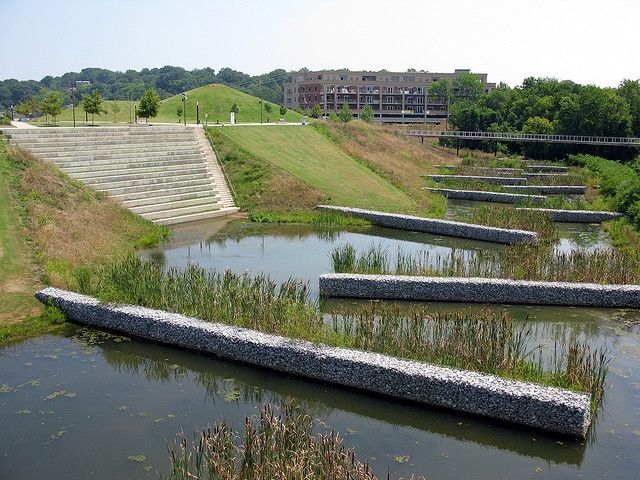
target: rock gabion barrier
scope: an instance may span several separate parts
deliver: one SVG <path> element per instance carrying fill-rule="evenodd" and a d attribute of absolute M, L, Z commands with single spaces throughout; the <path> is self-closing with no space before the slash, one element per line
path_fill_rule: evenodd
<path fill-rule="evenodd" d="M 502 188 L 510 192 L 520 192 L 518 193 L 527 192 L 550 195 L 554 194 L 565 195 L 580 195 L 586 193 L 586 186 L 576 186 L 572 185 L 556 186 L 529 185 L 527 186 L 503 186 Z"/>
<path fill-rule="evenodd" d="M 553 177 L 554 178 L 567 178 L 573 176 L 568 173 L 551 173 L 545 172 L 547 173 L 534 172 L 536 173 L 530 172 L 526 172 L 521 175 L 529 179 L 541 179 Z"/>
<path fill-rule="evenodd" d="M 526 242 L 534 242 L 538 240 L 538 233 L 529 231 L 492 227 L 453 221 L 425 218 L 402 214 L 390 213 L 346 207 L 327 205 L 318 205 L 316 209 L 342 213 L 350 216 L 364 219 L 376 225 L 391 228 L 429 233 L 460 238 L 464 238 L 506 244 L 514 244 Z"/>
<path fill-rule="evenodd" d="M 320 278 L 320 294 L 326 296 L 377 299 L 482 303 L 579 306 L 620 308 L 640 308 L 640 285 L 608 285 L 584 283 L 533 281 L 472 277 L 441 277 L 386 275 L 344 274 L 324 274 Z"/>
<path fill-rule="evenodd" d="M 515 193 L 496 192 L 476 190 L 465 190 L 438 188 L 428 187 L 424 187 L 425 190 L 432 191 L 442 194 L 447 198 L 480 201 L 503 203 L 516 203 L 520 202 L 543 203 L 547 200 L 547 196 Z M 505 186 L 504 189 L 509 188 Z"/>
<path fill-rule="evenodd" d="M 207 353 L 226 359 L 246 363 L 273 370 L 432 406 L 450 409 L 575 437 L 585 437 L 591 421 L 590 396 L 561 389 L 505 379 L 495 376 L 405 360 L 374 353 L 326 346 L 207 321 L 163 311 L 128 305 L 104 305 L 94 298 L 54 288 L 47 288 L 36 293 L 37 298 L 44 303 L 55 305 L 63 311 L 71 321 L 107 329 L 150 340 Z"/>
<path fill-rule="evenodd" d="M 568 167 L 552 165 L 540 165 L 530 164 L 525 166 L 525 169 L 532 172 L 568 172 Z"/>
<path fill-rule="evenodd" d="M 479 181 L 490 184 L 509 185 L 526 185 L 528 180 L 523 177 L 486 176 L 468 175 L 455 175 L 423 175 L 423 177 L 439 182 L 449 179 L 450 180 L 463 180 Z"/>
<path fill-rule="evenodd" d="M 548 213 L 556 222 L 577 223 L 598 223 L 622 217 L 622 213 L 607 211 L 570 210 L 537 208 L 517 208 L 517 210 L 534 211 Z"/>

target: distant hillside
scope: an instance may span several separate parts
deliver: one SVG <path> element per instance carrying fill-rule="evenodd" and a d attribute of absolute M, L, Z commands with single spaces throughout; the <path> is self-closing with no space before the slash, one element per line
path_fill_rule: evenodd
<path fill-rule="evenodd" d="M 204 123 L 204 115 L 208 114 L 208 123 L 229 123 L 230 117 L 229 113 L 233 104 L 237 103 L 239 110 L 236 118 L 239 123 L 245 123 L 260 122 L 260 99 L 225 85 L 213 84 L 187 91 L 187 123 L 196 123 L 196 103 L 199 103 L 200 121 Z M 115 117 L 111 110 L 113 101 L 105 101 L 104 105 L 108 113 L 95 117 L 96 123 L 113 122 L 129 122 L 133 117 L 134 107 L 138 102 L 130 102 L 124 101 L 117 101 L 120 110 Z M 178 118 L 176 112 L 178 105 L 182 105 L 182 94 L 178 94 L 161 101 L 158 117 L 149 120 L 150 122 L 167 123 L 178 123 Z M 263 121 L 277 121 L 282 117 L 279 113 L 279 106 L 274 103 L 263 101 Z M 58 118 L 58 124 L 67 127 L 73 118 L 71 108 L 66 108 Z M 283 117 L 290 122 L 301 122 L 302 115 L 289 109 Z M 85 115 L 80 107 L 76 105 L 76 120 L 82 126 L 85 122 Z M 264 108 L 268 102 L 273 106 L 270 115 Z M 37 119 L 44 121 L 44 116 Z M 92 117 L 88 115 L 89 123 Z"/>
<path fill-rule="evenodd" d="M 229 123 L 229 113 L 233 104 L 237 103 L 239 110 L 236 118 L 239 123 L 260 122 L 260 103 L 257 97 L 250 95 L 224 85 L 213 84 L 187 91 L 187 121 L 194 123 L 196 118 L 196 102 L 199 102 L 200 118 L 202 123 L 204 119 L 204 113 L 208 113 L 208 123 Z M 162 101 L 158 117 L 154 120 L 162 122 L 177 122 L 176 112 L 178 105 L 182 105 L 182 94 L 178 94 Z M 263 102 L 263 121 L 278 121 L 280 117 L 278 104 L 273 103 L 270 115 L 264 109 L 264 105 L 269 102 Z M 286 120 L 292 122 L 300 122 L 302 115 L 289 110 L 285 116 Z"/>
<path fill-rule="evenodd" d="M 71 103 L 70 87 L 74 86 L 76 81 L 90 81 L 91 85 L 78 90 L 77 95 L 95 89 L 99 90 L 104 97 L 111 100 L 139 99 L 146 88 L 154 87 L 163 99 L 199 87 L 214 83 L 225 84 L 280 105 L 283 101 L 282 84 L 289 74 L 281 68 L 262 75 L 252 76 L 226 67 L 216 72 L 210 68 L 196 69 L 189 71 L 181 67 L 165 66 L 166 67 L 120 72 L 97 68 L 87 68 L 77 72 L 69 72 L 57 77 L 47 76 L 39 81 L 34 80 L 22 81 L 11 79 L 0 81 L 0 109 L 6 109 L 24 99 L 42 94 L 45 90 L 56 90 L 65 94 L 65 103 Z"/>

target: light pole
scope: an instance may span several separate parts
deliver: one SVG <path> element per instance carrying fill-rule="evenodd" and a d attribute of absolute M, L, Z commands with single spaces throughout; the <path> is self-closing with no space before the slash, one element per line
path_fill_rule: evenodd
<path fill-rule="evenodd" d="M 127 98 L 129 109 L 129 122 L 131 125 L 132 121 L 132 106 L 130 100 L 130 93 L 127 93 Z"/>
<path fill-rule="evenodd" d="M 73 124 L 74 129 L 76 126 L 75 104 L 75 93 L 76 87 L 71 87 L 70 89 L 72 96 L 72 104 Z"/>
<path fill-rule="evenodd" d="M 182 100 L 183 104 L 183 110 L 184 126 L 186 127 L 187 122 L 186 117 L 186 107 L 187 97 L 186 92 L 184 93 L 183 94 Z"/>
<path fill-rule="evenodd" d="M 197 101 L 196 104 L 196 110 L 197 124 L 200 124 L 199 117 L 199 101 Z"/>
<path fill-rule="evenodd" d="M 10 106 L 11 114 L 11 121 L 14 121 L 14 106 L 12 105 Z"/>
<path fill-rule="evenodd" d="M 259 100 L 260 108 L 260 122 L 262 125 L 263 121 L 263 108 L 262 110 L 263 103 L 262 99 Z"/>

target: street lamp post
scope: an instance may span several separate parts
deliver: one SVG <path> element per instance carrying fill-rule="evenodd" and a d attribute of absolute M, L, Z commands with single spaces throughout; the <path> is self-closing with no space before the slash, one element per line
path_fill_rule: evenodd
<path fill-rule="evenodd" d="M 72 94 L 72 106 L 73 124 L 74 129 L 76 126 L 75 104 L 75 95 L 76 87 L 71 87 L 70 90 Z"/>
<path fill-rule="evenodd" d="M 186 127 L 187 122 L 186 117 L 186 107 L 187 97 L 186 93 L 183 93 L 182 101 L 183 103 L 183 110 L 184 126 Z"/>
<path fill-rule="evenodd" d="M 199 117 L 199 103 L 197 100 L 196 105 L 196 110 L 197 124 L 200 124 Z"/>
<path fill-rule="evenodd" d="M 11 114 L 11 121 L 14 121 L 14 106 L 12 105 L 10 106 Z"/>

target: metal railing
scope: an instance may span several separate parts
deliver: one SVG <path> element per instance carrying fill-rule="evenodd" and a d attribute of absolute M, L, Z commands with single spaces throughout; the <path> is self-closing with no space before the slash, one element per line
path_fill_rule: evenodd
<path fill-rule="evenodd" d="M 453 138 L 471 140 L 498 140 L 507 141 L 561 143 L 576 144 L 618 146 L 627 146 L 640 147 L 640 138 L 630 137 L 611 137 L 568 135 L 540 134 L 497 132 L 446 131 L 424 130 L 410 130 L 404 133 L 409 136 L 440 138 Z"/>

